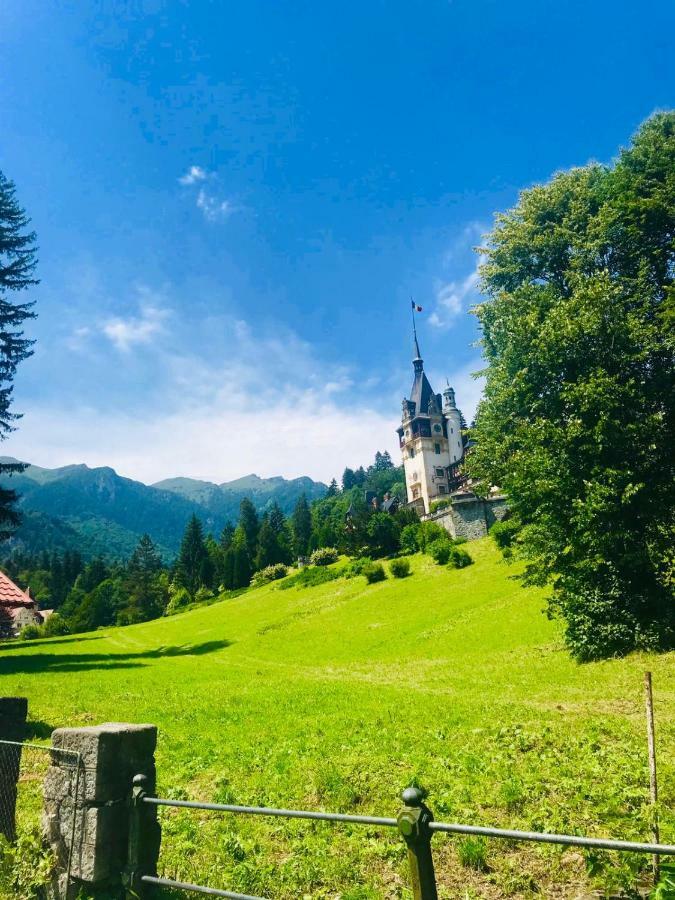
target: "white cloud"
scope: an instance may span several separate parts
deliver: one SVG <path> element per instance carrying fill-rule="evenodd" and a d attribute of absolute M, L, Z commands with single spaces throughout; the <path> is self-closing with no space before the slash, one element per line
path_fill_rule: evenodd
<path fill-rule="evenodd" d="M 169 313 L 165 309 L 150 305 L 142 305 L 139 316 L 131 316 L 126 318 L 118 317 L 110 318 L 102 324 L 101 331 L 120 352 L 128 352 L 136 345 L 146 345 L 152 343 L 154 339 L 164 331 L 164 323 Z"/>
<path fill-rule="evenodd" d="M 197 165 L 192 165 L 183 176 L 178 179 L 180 184 L 187 187 L 194 188 L 193 194 L 197 208 L 201 211 L 205 219 L 210 222 L 223 221 L 237 209 L 231 200 L 223 197 L 217 186 L 218 178 L 216 173 L 210 172 Z M 208 181 L 212 187 L 208 190 L 203 183 Z"/>
<path fill-rule="evenodd" d="M 202 167 L 195 165 L 191 165 L 185 174 L 178 179 L 179 183 L 186 186 L 192 185 L 204 180 L 208 177 L 208 173 Z"/>
<path fill-rule="evenodd" d="M 447 281 L 437 280 L 435 284 L 435 293 L 436 307 L 429 318 L 430 325 L 444 329 L 452 326 L 457 318 L 464 313 L 470 304 L 478 300 L 479 268 L 483 261 L 483 257 L 479 256 L 473 270 L 464 279 Z"/>
<path fill-rule="evenodd" d="M 225 219 L 235 210 L 234 204 L 227 200 L 223 200 L 201 188 L 197 194 L 196 205 L 202 212 L 205 218 L 209 221 L 213 222 Z"/>

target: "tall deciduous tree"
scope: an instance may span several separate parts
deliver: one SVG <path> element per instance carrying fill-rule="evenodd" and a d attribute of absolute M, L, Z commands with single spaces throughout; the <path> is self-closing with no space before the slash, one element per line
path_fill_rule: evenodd
<path fill-rule="evenodd" d="M 35 234 L 27 228 L 31 222 L 17 200 L 14 184 L 0 170 L 0 440 L 5 439 L 14 428 L 13 424 L 19 416 L 11 411 L 13 382 L 18 364 L 30 355 L 32 342 L 24 337 L 22 327 L 25 320 L 34 317 L 31 302 L 17 302 L 16 295 L 37 284 L 34 273 L 37 264 Z M 14 507 L 17 498 L 16 491 L 0 486 L 0 539 L 6 538 L 19 520 Z M 0 463 L 0 475 L 21 472 L 24 467 L 16 464 Z"/>
<path fill-rule="evenodd" d="M 577 658 L 588 659 L 624 653 L 636 648 L 666 649 L 675 646 L 674 558 L 675 506 L 675 338 L 675 113 L 661 113 L 647 121 L 613 166 L 592 165 L 557 175 L 549 184 L 524 191 L 516 208 L 499 217 L 485 249 L 481 286 L 488 299 L 476 309 L 481 324 L 486 362 L 486 391 L 476 419 L 476 446 L 468 464 L 473 474 L 508 491 L 513 516 L 522 525 L 517 546 L 528 562 L 530 579 L 553 583 L 553 607 L 565 618 L 567 642 Z"/>

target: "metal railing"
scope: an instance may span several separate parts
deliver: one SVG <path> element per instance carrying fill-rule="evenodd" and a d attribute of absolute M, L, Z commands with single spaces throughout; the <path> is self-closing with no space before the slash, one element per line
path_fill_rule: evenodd
<path fill-rule="evenodd" d="M 424 802 L 424 794 L 417 788 L 407 788 L 402 795 L 403 806 L 396 818 L 346 814 L 177 800 L 149 796 L 146 791 L 147 779 L 141 774 L 134 779 L 131 807 L 129 887 L 140 894 L 144 885 L 164 886 L 207 895 L 231 898 L 235 900 L 264 900 L 264 898 L 163 878 L 134 866 L 134 862 L 143 858 L 142 848 L 134 843 L 142 840 L 144 811 L 159 807 L 170 807 L 226 813 L 356 824 L 366 826 L 397 828 L 407 847 L 414 900 L 437 900 L 437 889 L 431 845 L 431 838 L 435 832 L 474 835 L 492 838 L 668 856 L 675 856 L 675 845 L 657 844 L 541 832 L 533 832 L 450 823 L 435 822 L 431 811 Z"/>

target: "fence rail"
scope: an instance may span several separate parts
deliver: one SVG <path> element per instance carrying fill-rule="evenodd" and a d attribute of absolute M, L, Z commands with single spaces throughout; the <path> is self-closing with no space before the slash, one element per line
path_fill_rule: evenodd
<path fill-rule="evenodd" d="M 144 791 L 145 776 L 137 776 L 134 780 L 135 809 L 139 811 L 142 806 L 157 807 L 169 807 L 237 814 L 311 820 L 372 826 L 397 828 L 407 846 L 414 900 L 437 900 L 437 890 L 430 839 L 434 833 L 465 834 L 501 839 L 581 847 L 664 856 L 675 856 L 675 845 L 647 843 L 541 832 L 533 832 L 451 823 L 435 822 L 421 791 L 415 788 L 407 788 L 402 795 L 404 805 L 396 818 L 388 817 L 364 816 L 314 811 L 177 800 L 148 796 Z M 138 879 L 141 884 L 167 886 L 187 891 L 242 900 L 265 900 L 258 897 L 158 877 L 142 873 Z"/>

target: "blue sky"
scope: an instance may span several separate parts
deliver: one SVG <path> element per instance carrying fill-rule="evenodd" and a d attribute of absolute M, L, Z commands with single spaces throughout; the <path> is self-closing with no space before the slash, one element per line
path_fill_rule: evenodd
<path fill-rule="evenodd" d="M 34 293 L 40 318 L 29 327 L 37 350 L 16 377 L 16 407 L 25 417 L 2 451 L 48 466 L 84 461 L 149 481 L 180 474 L 221 481 L 251 472 L 329 479 L 347 465 L 366 464 L 379 447 L 398 455 L 394 431 L 411 379 L 410 294 L 421 304 L 420 339 L 427 369 L 438 391 L 447 375 L 470 418 L 481 390 L 470 374 L 480 368 L 476 325 L 468 310 L 477 299 L 475 247 L 497 212 L 514 204 L 519 190 L 567 166 L 610 160 L 652 110 L 673 105 L 675 5 L 664 2 L 489 2 L 485 0 L 394 2 L 108 2 L 5 0 L 0 9 L 0 167 L 13 181 L 39 235 L 41 285 Z"/>

